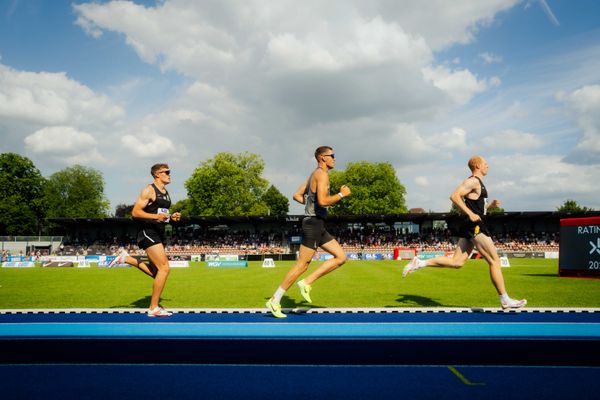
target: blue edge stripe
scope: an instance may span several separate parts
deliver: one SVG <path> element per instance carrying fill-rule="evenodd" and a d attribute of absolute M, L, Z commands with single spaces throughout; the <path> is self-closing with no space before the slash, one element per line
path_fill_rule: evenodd
<path fill-rule="evenodd" d="M 390 323 L 296 323 L 292 324 L 270 323 L 162 323 L 158 324 L 138 323 L 4 323 L 0 324 L 0 338 L 118 338 L 123 337 L 158 338 L 162 337 L 177 338 L 566 338 L 595 339 L 600 338 L 600 323 L 438 323 Z"/>

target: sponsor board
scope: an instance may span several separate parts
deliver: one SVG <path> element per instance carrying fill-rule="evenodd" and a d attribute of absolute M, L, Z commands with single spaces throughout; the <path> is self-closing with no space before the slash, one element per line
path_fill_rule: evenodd
<path fill-rule="evenodd" d="M 189 267 L 189 262 L 186 260 L 170 260 L 169 263 L 170 267 L 175 268 L 182 268 Z"/>
<path fill-rule="evenodd" d="M 231 261 L 223 260 L 225 261 L 217 260 L 214 260 L 210 261 L 206 261 L 207 267 L 216 268 L 240 267 L 247 267 L 249 262 L 245 261 Z"/>
<path fill-rule="evenodd" d="M 425 260 L 443 256 L 447 255 L 446 254 L 446 253 L 442 251 L 433 251 L 431 252 L 419 252 L 417 253 L 417 257 L 422 260 Z"/>
<path fill-rule="evenodd" d="M 5 268 L 30 268 L 35 266 L 34 262 L 28 261 L 8 261 L 2 263 L 2 267 Z"/>
<path fill-rule="evenodd" d="M 57 261 L 53 261 L 47 262 L 42 264 L 42 267 L 74 267 L 74 263 L 73 261 L 69 261 L 55 260 Z"/>

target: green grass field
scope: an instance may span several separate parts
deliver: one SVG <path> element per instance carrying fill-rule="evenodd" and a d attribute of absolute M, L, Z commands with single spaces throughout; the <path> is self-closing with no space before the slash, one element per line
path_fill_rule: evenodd
<path fill-rule="evenodd" d="M 490 281 L 487 264 L 483 261 L 470 260 L 463 269 L 457 270 L 427 268 L 416 272 L 405 279 L 401 277 L 402 268 L 408 261 L 352 261 L 316 282 L 311 293 L 314 307 L 497 307 L 500 302 Z M 45 308 L 146 308 L 149 303 L 152 280 L 134 268 L 37 268 L 0 268 L 0 309 Z M 167 308 L 263 308 L 266 298 L 270 297 L 293 262 L 277 262 L 276 268 L 262 268 L 260 262 L 250 262 L 249 268 L 207 268 L 204 263 L 193 264 L 190 268 L 173 268 L 160 304 Z M 511 259 L 511 267 L 502 269 L 509 294 L 515 298 L 528 298 L 528 307 L 600 307 L 600 279 L 561 278 L 557 276 L 557 260 L 533 259 Z M 309 307 L 300 296 L 296 287 L 292 287 L 282 301 L 283 307 Z M 308 270 L 313 270 L 318 263 L 314 263 Z"/>

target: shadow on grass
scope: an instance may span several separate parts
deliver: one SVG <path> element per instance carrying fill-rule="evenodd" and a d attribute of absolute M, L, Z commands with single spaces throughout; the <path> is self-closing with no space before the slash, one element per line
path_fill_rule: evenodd
<path fill-rule="evenodd" d="M 540 277 L 559 277 L 559 275 L 557 274 L 553 274 L 541 273 L 539 274 L 532 273 L 528 274 L 522 274 L 522 276 Z"/>
<path fill-rule="evenodd" d="M 440 303 L 428 297 L 419 296 L 415 295 L 407 295 L 399 294 L 398 297 L 397 302 L 404 306 L 411 306 L 434 307 L 441 307 L 446 305 Z"/>
<path fill-rule="evenodd" d="M 150 304 L 151 300 L 151 296 L 149 295 L 134 301 L 127 305 L 119 305 L 113 306 L 110 308 L 148 308 Z M 168 299 L 160 298 L 162 299 L 160 300 L 170 300 Z"/>

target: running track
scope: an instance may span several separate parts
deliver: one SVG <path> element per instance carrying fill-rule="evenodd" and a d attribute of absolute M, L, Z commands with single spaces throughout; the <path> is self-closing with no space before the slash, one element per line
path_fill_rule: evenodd
<path fill-rule="evenodd" d="M 345 310 L 312 309 L 308 312 L 297 311 L 284 320 L 277 320 L 260 310 L 180 310 L 172 318 L 154 319 L 134 310 L 0 311 L 0 397 L 5 398 L 85 398 L 96 399 L 119 398 L 195 398 L 262 398 L 266 397 L 348 399 L 392 398 L 513 399 L 526 398 L 547 399 L 600 399 L 600 310 L 529 309 L 519 312 L 461 309 L 419 309 Z"/>

